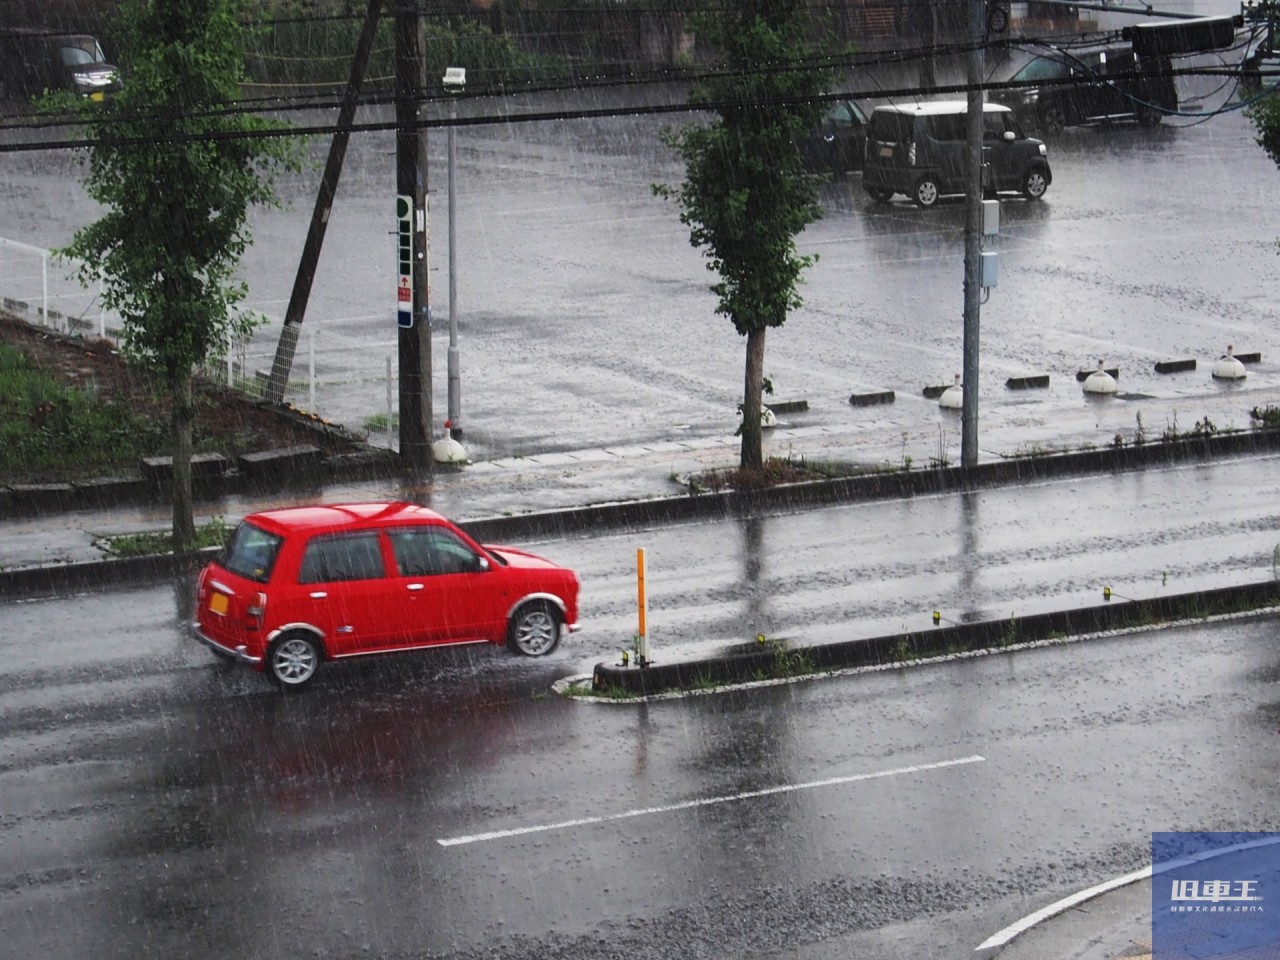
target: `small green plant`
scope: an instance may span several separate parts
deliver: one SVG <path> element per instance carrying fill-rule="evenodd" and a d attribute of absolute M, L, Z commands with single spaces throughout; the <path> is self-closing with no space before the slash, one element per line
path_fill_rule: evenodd
<path fill-rule="evenodd" d="M 363 428 L 370 433 L 386 433 L 389 429 L 394 430 L 398 429 L 398 413 L 393 413 L 389 419 L 385 412 L 379 412 L 366 417 L 362 422 Z"/>
<path fill-rule="evenodd" d="M 1168 443 L 1177 441 L 1180 437 L 1177 422 L 1176 410 L 1169 421 L 1167 421 L 1166 426 L 1161 435 L 1161 442 Z"/>
<path fill-rule="evenodd" d="M 721 684 L 708 672 L 704 671 L 700 671 L 693 679 L 691 686 L 692 690 L 707 691 L 717 689 Z"/>
<path fill-rule="evenodd" d="M 1001 647 L 1009 646 L 1018 642 L 1019 638 L 1019 628 L 1017 619 L 1014 613 L 1011 613 L 1009 618 L 1006 622 L 998 642 Z"/>
<path fill-rule="evenodd" d="M 1202 438 L 1206 439 L 1213 436 L 1218 432 L 1218 428 L 1207 415 L 1196 421 L 1189 433 L 1186 435 L 1193 438 Z"/>
<path fill-rule="evenodd" d="M 100 547 L 112 556 L 123 557 L 145 556 L 169 553 L 172 549 L 172 534 L 167 531 L 149 531 L 137 533 L 104 536 L 97 541 Z M 200 549 L 224 545 L 232 529 L 221 517 L 214 517 L 202 525 L 197 525 L 194 549 Z"/>
<path fill-rule="evenodd" d="M 892 662 L 904 663 L 916 659 L 916 654 L 905 636 L 900 636 L 890 648 L 888 652 L 889 660 Z"/>
<path fill-rule="evenodd" d="M 1139 411 L 1135 414 L 1136 426 L 1133 441 L 1134 446 L 1142 446 L 1146 441 L 1146 433 L 1141 412 Z"/>
<path fill-rule="evenodd" d="M 1254 407 L 1250 412 L 1250 417 L 1256 426 L 1267 429 L 1273 429 L 1280 428 L 1280 408 L 1273 405 L 1268 405 L 1264 407 Z"/>

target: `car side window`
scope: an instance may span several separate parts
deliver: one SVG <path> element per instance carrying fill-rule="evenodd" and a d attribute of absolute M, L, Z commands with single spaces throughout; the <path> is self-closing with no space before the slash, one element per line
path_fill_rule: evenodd
<path fill-rule="evenodd" d="M 310 541 L 305 549 L 299 574 L 299 582 L 304 584 L 375 579 L 384 577 L 384 566 L 377 533 L 371 531 L 362 533 L 316 537 Z"/>
<path fill-rule="evenodd" d="M 448 530 L 441 527 L 427 526 L 392 530 L 389 535 L 400 576 L 428 576 L 477 572 L 480 568 L 480 557 L 472 548 Z"/>
<path fill-rule="evenodd" d="M 967 139 L 967 114 L 961 113 L 954 114 L 940 114 L 930 118 L 930 131 L 932 138 L 938 141 L 963 141 Z"/>
<path fill-rule="evenodd" d="M 1002 112 L 985 112 L 984 116 L 983 135 L 985 140 L 1001 140 L 1006 130 L 1010 129 L 1007 123 L 1008 115 Z"/>

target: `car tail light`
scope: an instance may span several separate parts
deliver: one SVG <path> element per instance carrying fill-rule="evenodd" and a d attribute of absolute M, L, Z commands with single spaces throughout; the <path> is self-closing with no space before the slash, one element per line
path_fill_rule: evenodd
<path fill-rule="evenodd" d="M 908 145 L 908 165 L 914 167 L 916 163 L 916 145 L 914 141 Z"/>
<path fill-rule="evenodd" d="M 248 630 L 256 631 L 262 628 L 267 600 L 266 593 L 258 592 L 253 597 L 245 611 L 245 625 Z"/>

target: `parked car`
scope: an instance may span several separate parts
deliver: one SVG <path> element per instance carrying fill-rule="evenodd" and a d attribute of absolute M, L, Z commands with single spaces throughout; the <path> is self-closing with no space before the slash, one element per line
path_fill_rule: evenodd
<path fill-rule="evenodd" d="M 803 144 L 803 152 L 806 166 L 810 171 L 839 173 L 862 168 L 864 159 L 867 117 L 864 111 L 854 101 L 840 100 L 832 103 L 825 112 L 822 119 Z"/>
<path fill-rule="evenodd" d="M 90 35 L 50 33 L 31 29 L 0 30 L 0 100 L 25 99 L 53 90 L 70 90 L 91 99 L 99 101 L 122 88 L 118 68 L 107 62 L 101 46 L 96 38 Z"/>
<path fill-rule="evenodd" d="M 418 505 L 396 502 L 306 506 L 264 511 L 247 516 L 235 529 L 219 558 L 204 568 L 198 580 L 193 635 L 215 652 L 264 671 L 286 690 L 306 686 L 322 663 L 360 656 L 469 643 L 504 643 L 522 655 L 544 656 L 556 648 L 563 630 L 577 630 L 579 581 L 574 571 L 514 547 L 481 545 L 440 514 Z"/>
<path fill-rule="evenodd" d="M 1128 42 L 1088 47 L 1055 49 L 1039 54 L 1019 53 L 989 73 L 989 100 L 1010 106 L 1025 125 L 1053 134 L 1069 126 L 1115 119 L 1135 119 L 1145 126 L 1159 125 L 1165 114 L 1178 111 L 1179 100 L 1168 57 L 1137 58 Z M 1021 84 L 1004 88 L 992 84 Z"/>
<path fill-rule="evenodd" d="M 966 100 L 949 100 L 875 107 L 869 120 L 863 176 L 864 189 L 876 202 L 886 202 L 895 194 L 905 194 L 921 207 L 931 207 L 944 194 L 965 193 L 968 173 L 968 113 Z M 1044 142 L 1026 136 L 1008 107 L 989 103 L 984 105 L 983 130 L 984 192 L 1020 191 L 1029 199 L 1040 199 L 1053 180 Z"/>

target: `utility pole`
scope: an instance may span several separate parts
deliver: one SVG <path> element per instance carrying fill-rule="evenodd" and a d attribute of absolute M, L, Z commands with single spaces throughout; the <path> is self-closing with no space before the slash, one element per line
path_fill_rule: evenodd
<path fill-rule="evenodd" d="M 984 67 L 983 45 L 985 38 L 987 0 L 968 0 L 970 52 L 968 60 L 967 129 L 968 164 L 964 269 L 964 313 L 963 334 L 961 467 L 976 467 L 978 460 L 979 328 L 981 285 L 981 233 L 982 223 L 984 98 L 982 87 Z"/>
<path fill-rule="evenodd" d="M 421 97 L 425 84 L 425 59 L 423 52 L 421 15 L 414 0 L 396 0 L 394 25 L 396 76 L 396 189 L 399 196 L 409 199 L 409 276 L 400 275 L 399 282 L 411 287 L 409 310 L 398 311 L 399 434 L 401 463 L 414 479 L 430 479 L 434 469 L 429 428 L 432 421 L 431 392 L 431 348 L 428 287 L 426 158 L 425 131 L 420 125 Z"/>
<path fill-rule="evenodd" d="M 314 277 L 342 168 L 360 92 L 376 32 L 382 0 L 369 0 L 365 21 L 357 45 L 329 153 L 285 316 L 270 375 L 265 388 L 265 399 L 273 403 L 282 403 L 299 337 L 299 329 L 304 318 Z"/>

